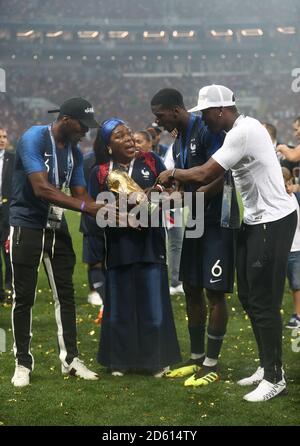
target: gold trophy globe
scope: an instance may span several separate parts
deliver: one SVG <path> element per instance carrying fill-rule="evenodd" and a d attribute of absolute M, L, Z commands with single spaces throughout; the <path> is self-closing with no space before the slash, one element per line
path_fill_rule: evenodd
<path fill-rule="evenodd" d="M 114 170 L 109 173 L 107 180 L 109 190 L 118 195 L 123 194 L 129 195 L 132 193 L 136 193 L 136 203 L 139 204 L 145 200 L 145 194 L 142 188 L 124 171 L 118 170 Z"/>
<path fill-rule="evenodd" d="M 143 190 L 125 171 L 119 170 L 115 170 L 110 172 L 107 179 L 108 189 L 117 195 L 124 194 L 128 196 L 133 193 L 135 194 L 135 203 L 131 206 L 139 205 L 143 205 L 147 206 L 149 213 L 152 213 L 157 206 L 157 204 L 152 203 Z"/>

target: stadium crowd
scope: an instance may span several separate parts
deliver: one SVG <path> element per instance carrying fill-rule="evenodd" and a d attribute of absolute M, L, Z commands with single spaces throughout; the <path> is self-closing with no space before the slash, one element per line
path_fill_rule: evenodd
<path fill-rule="evenodd" d="M 149 105 L 149 98 L 159 85 L 161 88 L 173 86 L 184 93 L 187 107 L 192 106 L 198 90 L 202 85 L 218 82 L 235 89 L 238 102 L 247 100 L 243 106 L 244 111 L 260 119 L 274 124 L 278 130 L 278 140 L 287 143 L 292 143 L 291 121 L 298 115 L 298 97 L 291 89 L 291 84 L 293 79 L 288 71 L 283 75 L 274 69 L 268 74 L 257 71 L 256 75 L 242 72 L 233 74 L 236 65 L 228 65 L 229 72 L 219 75 L 217 69 L 214 75 L 210 69 L 210 65 L 200 65 L 203 70 L 202 77 L 186 76 L 173 78 L 167 74 L 158 78 L 154 77 L 124 77 L 124 72 L 136 71 L 142 74 L 143 68 L 142 63 L 136 68 L 121 67 L 117 69 L 113 65 L 90 67 L 84 65 L 77 67 L 60 65 L 48 66 L 39 65 L 39 70 L 34 70 L 30 67 L 10 66 L 7 70 L 7 95 L 0 95 L 0 101 L 2 112 L 2 124 L 8 129 L 11 142 L 15 144 L 20 135 L 31 123 L 48 122 L 47 106 L 35 106 L 33 99 L 40 98 L 57 105 L 61 100 L 73 96 L 75 91 L 80 95 L 93 101 L 100 119 L 113 115 L 117 115 L 128 121 L 135 131 L 146 126 L 152 121 Z M 92 144 L 89 139 L 84 146 Z M 271 68 L 276 65 L 270 64 Z"/>

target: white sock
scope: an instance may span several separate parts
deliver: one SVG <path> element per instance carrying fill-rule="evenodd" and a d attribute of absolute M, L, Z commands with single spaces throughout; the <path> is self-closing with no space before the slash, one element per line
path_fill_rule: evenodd
<path fill-rule="evenodd" d="M 216 360 L 218 359 L 214 359 L 206 357 L 203 363 L 203 366 L 212 367 L 216 366 L 218 361 Z"/>
<path fill-rule="evenodd" d="M 205 353 L 198 354 L 194 353 L 191 353 L 191 359 L 199 359 L 203 357 L 204 355 L 205 357 Z"/>

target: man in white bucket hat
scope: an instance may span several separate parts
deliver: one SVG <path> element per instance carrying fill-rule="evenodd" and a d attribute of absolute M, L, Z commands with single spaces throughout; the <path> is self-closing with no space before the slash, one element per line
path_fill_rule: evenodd
<path fill-rule="evenodd" d="M 229 88 L 219 85 L 210 85 L 199 89 L 198 104 L 191 111 L 202 111 L 202 117 L 210 130 L 216 132 L 223 130 L 227 132 L 223 145 L 205 164 L 187 170 L 179 169 L 163 172 L 159 177 L 160 184 L 170 184 L 175 180 L 181 183 L 196 183 L 201 185 L 210 183 L 227 170 L 232 170 L 235 183 L 241 195 L 244 208 L 244 218 L 239 234 L 237 253 L 237 277 L 239 298 L 251 322 L 258 347 L 260 365 L 253 375 L 237 382 L 242 386 L 259 384 L 255 390 L 245 395 L 244 399 L 251 402 L 265 401 L 277 396 L 285 390 L 286 386 L 282 364 L 282 324 L 280 312 L 284 287 L 288 256 L 295 231 L 297 219 L 295 206 L 285 190 L 281 169 L 268 132 L 258 120 L 247 116 L 240 115 L 236 107 L 234 94 Z"/>
<path fill-rule="evenodd" d="M 235 98 L 233 92 L 228 88 L 224 86 L 218 85 L 211 85 L 203 87 L 199 91 L 198 99 L 198 103 L 196 106 L 189 110 L 190 112 L 201 111 L 209 108 L 216 107 L 224 107 L 235 106 Z"/>

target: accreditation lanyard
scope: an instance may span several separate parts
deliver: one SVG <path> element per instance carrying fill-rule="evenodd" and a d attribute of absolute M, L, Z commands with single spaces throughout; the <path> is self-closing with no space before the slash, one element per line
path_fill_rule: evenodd
<path fill-rule="evenodd" d="M 221 227 L 233 229 L 239 229 L 240 225 L 239 211 L 237 203 L 234 200 L 234 182 L 231 170 L 230 170 L 225 173 L 224 179 L 223 194 L 222 198 L 221 219 Z"/>
<path fill-rule="evenodd" d="M 135 158 L 133 158 L 130 163 L 128 172 L 128 176 L 131 177 L 132 175 L 133 168 L 134 166 Z M 109 174 L 113 169 L 113 160 L 111 160 L 109 166 Z"/>
<path fill-rule="evenodd" d="M 190 142 L 191 132 L 197 117 L 195 114 L 190 114 L 187 130 L 186 135 L 185 144 L 183 144 L 183 138 L 181 133 L 180 136 L 179 140 L 180 146 L 180 166 L 182 169 L 186 168 L 186 164 L 188 153 L 188 146 Z"/>
<path fill-rule="evenodd" d="M 53 178 L 55 182 L 55 186 L 60 190 L 59 177 L 58 164 L 56 150 L 56 146 L 52 131 L 51 125 L 49 125 L 48 128 L 52 145 L 52 149 L 53 161 L 52 170 Z M 67 172 L 65 181 L 62 186 L 62 188 L 68 189 L 69 187 L 73 171 L 74 163 L 72 149 L 71 144 L 69 144 L 67 148 L 68 152 L 67 159 Z"/>

